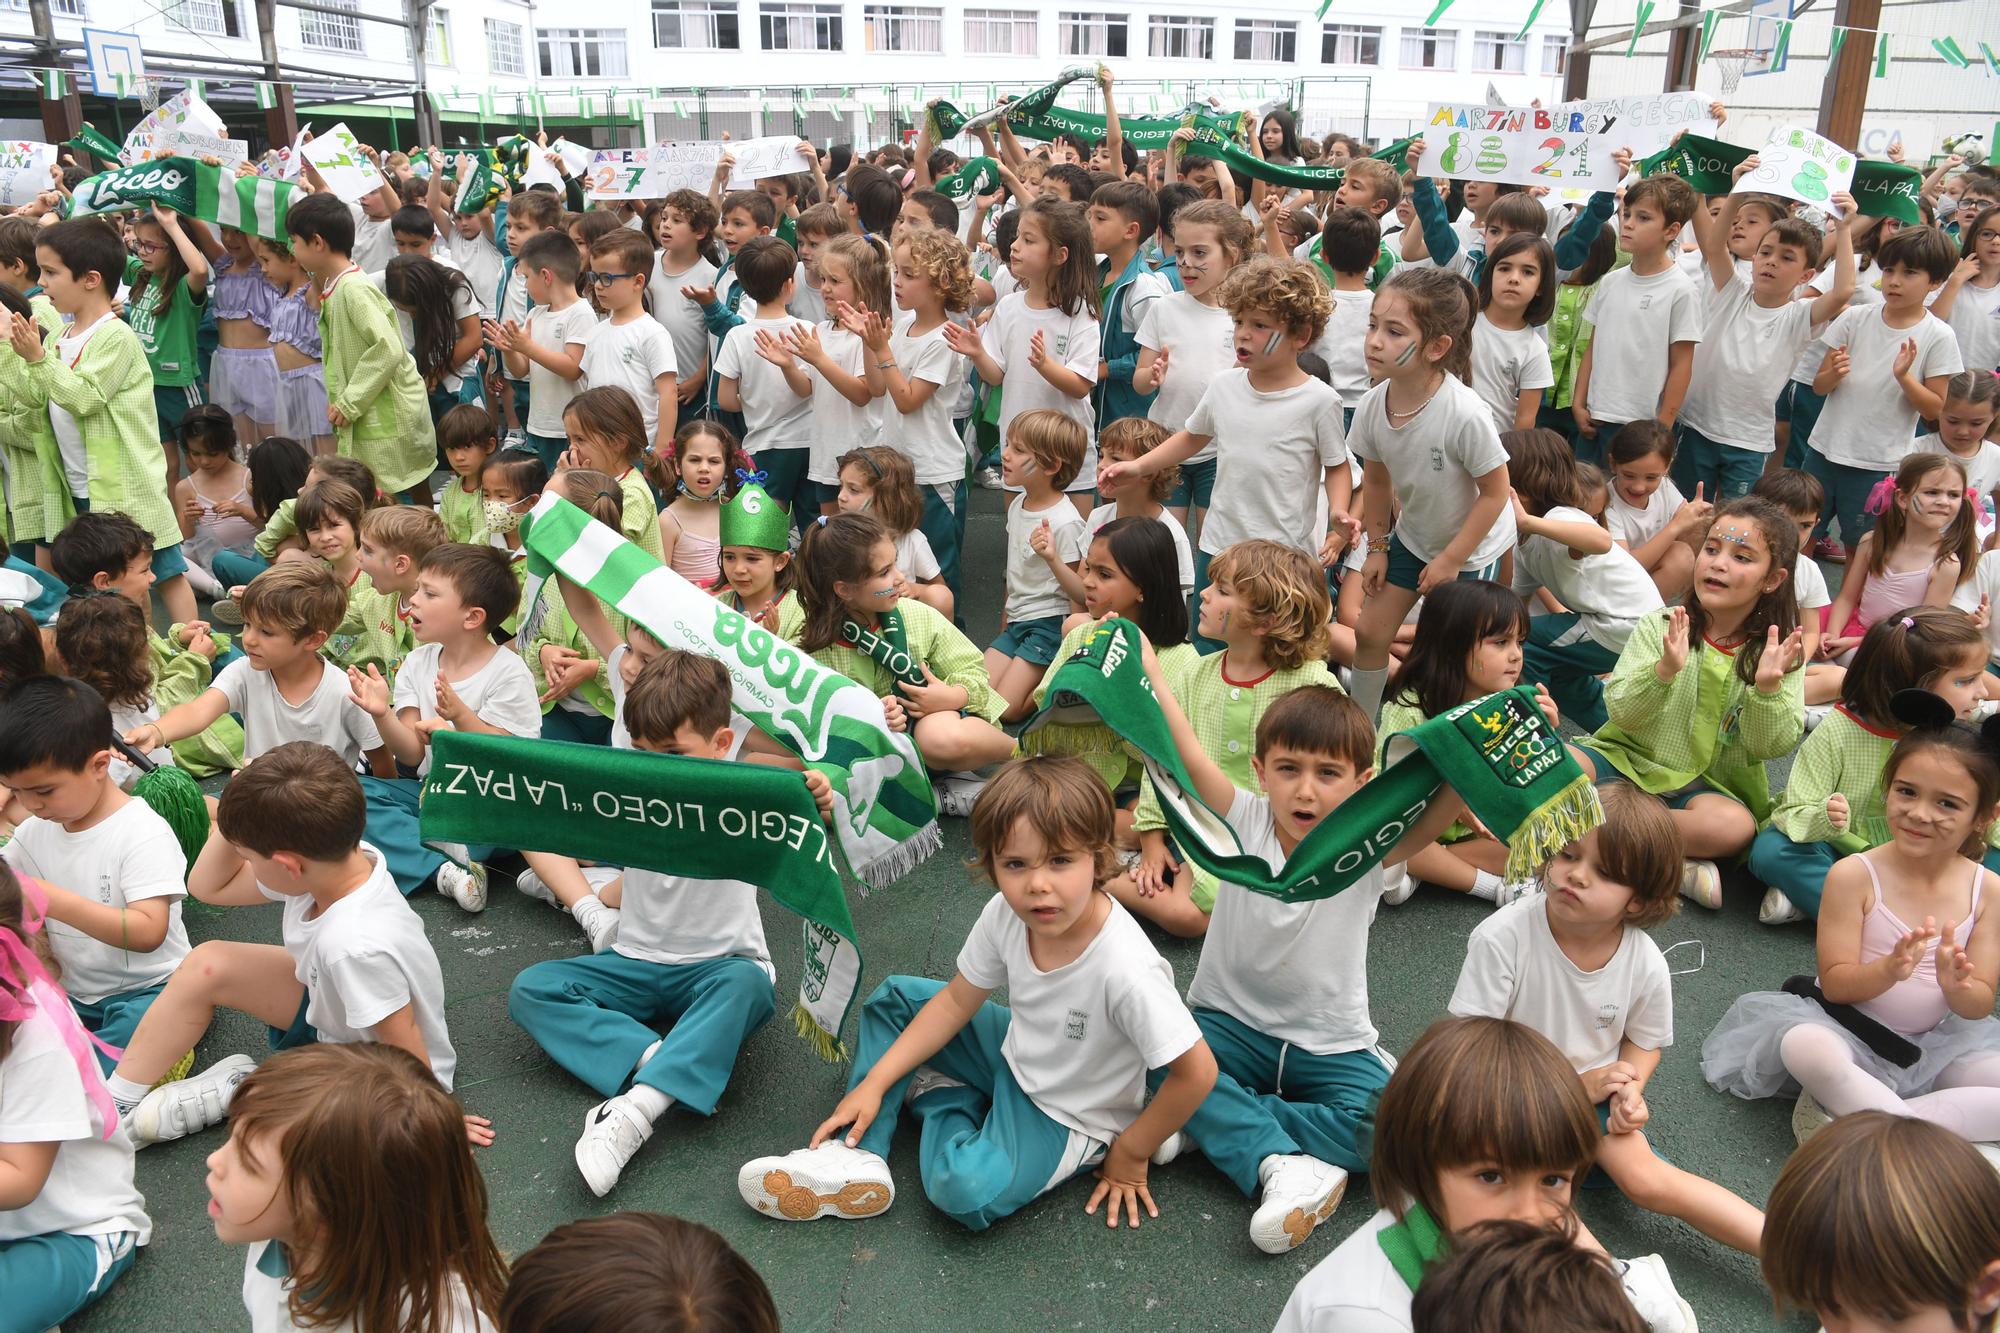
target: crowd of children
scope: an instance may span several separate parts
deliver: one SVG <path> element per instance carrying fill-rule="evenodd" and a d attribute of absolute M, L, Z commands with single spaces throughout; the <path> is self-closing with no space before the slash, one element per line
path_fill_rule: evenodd
<path fill-rule="evenodd" d="M 60 198 L 0 218 L 0 430 L 9 550 L 0 596 L 0 1279 L 0 1329 L 44 1329 L 101 1297 L 152 1240 L 135 1152 L 228 1123 L 207 1175 L 216 1236 L 246 1248 L 243 1295 L 255 1328 L 629 1329 L 672 1302 L 693 1327 L 777 1328 L 757 1274 L 710 1231 L 643 1212 L 569 1223 L 509 1267 L 488 1233 L 478 1154 L 497 1127 L 458 1108 L 441 965 L 410 894 L 431 887 L 472 913 L 505 881 L 569 914 L 585 951 L 520 971 L 508 1015 L 592 1096 L 573 1161 L 601 1198 L 675 1108 L 718 1115 L 738 1056 L 777 1010 L 755 884 L 424 837 L 419 800 L 442 731 L 789 768 L 831 820 L 830 779 L 748 719 L 726 663 L 664 646 L 634 611 L 546 564 L 532 529 L 557 496 L 778 641 L 879 697 L 993 889 L 945 979 L 890 974 L 862 1004 L 849 1089 L 805 1144 L 740 1166 L 741 1198 L 772 1219 L 869 1218 L 894 1203 L 893 1132 L 914 1118 L 925 1198 L 977 1232 L 1080 1175 L 1112 1228 L 1160 1216 L 1150 1172 L 1197 1152 L 1249 1198 L 1248 1238 L 1267 1254 L 1301 1246 L 1364 1172 L 1381 1209 L 1290 1293 L 1279 1330 L 1554 1328 L 1695 1328 L 1659 1257 L 1611 1260 L 1576 1215 L 1586 1175 L 1761 1261 L 1776 1299 L 1834 1320 L 1950 1312 L 1953 1328 L 1987 1327 L 2000 1301 L 2000 1178 L 1971 1145 L 1999 1144 L 2000 824 L 2000 363 L 2000 177 L 1949 161 L 1924 182 L 1921 225 L 1745 192 L 1705 200 L 1671 174 L 1583 198 L 1426 176 L 1421 138 L 1396 168 L 1344 135 L 1314 145 L 1273 110 L 1244 151 L 1344 169 L 1316 198 L 1177 139 L 1150 164 L 1124 142 L 1112 109 L 1102 143 L 974 129 L 992 173 L 928 139 L 861 155 L 801 143 L 797 174 L 726 188 L 586 208 L 545 185 L 452 204 L 472 158 L 370 153 L 384 184 L 349 203 L 310 168 L 277 236 L 253 236 L 166 211 L 63 219 Z M 1297 902 L 1228 881 L 1189 859 L 1132 740 L 1049 704 L 1058 670 L 1115 616 L 1137 627 L 1149 694 L 1195 795 L 1273 875 L 1388 762 L 1388 737 L 1500 690 L 1531 684 L 1607 815 L 1527 877 L 1455 793 L 1433 801 L 1351 888 Z M 1764 924 L 1813 923 L 1815 967 L 1736 1000 L 1698 1057 L 1712 1087 L 1745 1098 L 1799 1095 L 1802 1142 L 1763 1209 L 1657 1155 L 1645 1091 L 1676 1035 L 1669 968 L 1649 929 L 1754 877 Z M 1423 884 L 1492 902 L 1436 1024 L 1398 1059 L 1370 1021 L 1367 952 L 1382 903 L 1421 915 Z M 968 483 L 1005 489 L 1001 560 L 967 589 Z M 201 838 L 156 809 L 161 765 L 221 781 Z M 183 917 L 187 897 L 216 907 L 282 904 L 276 940 L 243 943 Z M 262 1021 L 278 1054 L 192 1061 L 219 1008 Z M 1201 941 L 1185 996 L 1157 940 Z M 990 640 L 968 636 L 971 600 L 1001 608 Z"/>

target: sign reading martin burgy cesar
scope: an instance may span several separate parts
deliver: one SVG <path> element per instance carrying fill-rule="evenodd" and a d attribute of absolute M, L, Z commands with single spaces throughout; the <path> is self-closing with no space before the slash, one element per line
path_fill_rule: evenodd
<path fill-rule="evenodd" d="M 1699 93 L 1679 92 L 1656 95 L 1595 99 L 1528 108 L 1466 104 L 1433 103 L 1426 129 L 1458 128 L 1503 133 L 1605 134 L 1618 146 L 1631 149 L 1636 160 L 1662 150 L 1682 131 L 1712 137 L 1717 125 L 1709 116 L 1709 100 Z"/>

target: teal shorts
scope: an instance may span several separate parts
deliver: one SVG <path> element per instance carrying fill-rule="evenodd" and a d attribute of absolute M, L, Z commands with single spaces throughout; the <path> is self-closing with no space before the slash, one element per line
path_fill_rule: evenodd
<path fill-rule="evenodd" d="M 184 386 L 154 385 L 154 396 L 159 438 L 163 442 L 177 442 L 178 428 L 190 410 L 206 402 L 203 386 L 198 383 Z"/>
<path fill-rule="evenodd" d="M 1422 573 L 1427 564 L 1406 547 L 1392 531 L 1388 556 L 1388 565 L 1385 580 L 1390 585 L 1413 591 L 1419 587 Z M 1499 566 L 1496 562 L 1478 569 L 1460 571 L 1458 580 L 1492 580 Z"/>

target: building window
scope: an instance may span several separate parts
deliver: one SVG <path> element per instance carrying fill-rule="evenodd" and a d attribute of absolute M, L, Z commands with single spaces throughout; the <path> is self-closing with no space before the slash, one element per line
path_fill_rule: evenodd
<path fill-rule="evenodd" d="M 1212 18 L 1185 16 L 1155 16 L 1149 20 L 1149 55 L 1154 58 L 1168 58 L 1214 60 L 1214 22 Z"/>
<path fill-rule="evenodd" d="M 1544 36 L 1541 45 L 1542 74 L 1550 76 L 1562 75 L 1566 68 L 1566 46 L 1561 39 L 1551 36 Z"/>
<path fill-rule="evenodd" d="M 872 52 L 926 53 L 937 54 L 942 52 L 943 9 L 900 5 L 869 4 L 864 7 L 865 48 Z"/>
<path fill-rule="evenodd" d="M 488 55 L 489 74 L 522 76 L 526 74 L 522 26 L 487 17 L 484 21 L 484 30 Z"/>
<path fill-rule="evenodd" d="M 1453 70 L 1456 66 L 1456 32 L 1452 30 L 1425 28 L 1404 28 L 1401 35 L 1401 64 L 1403 68 Z"/>
<path fill-rule="evenodd" d="M 1105 13 L 1064 11 L 1059 14 L 1059 54 L 1124 58 L 1127 54 L 1127 21 L 1124 16 Z"/>
<path fill-rule="evenodd" d="M 1473 35 L 1474 69 L 1479 72 L 1511 73 L 1516 74 L 1526 72 L 1526 43 L 1507 32 L 1480 30 Z"/>
<path fill-rule="evenodd" d="M 1329 64 L 1374 66 L 1380 64 L 1381 28 L 1344 24 L 1328 24 L 1323 27 L 1321 62 Z"/>
<path fill-rule="evenodd" d="M 1297 27 L 1296 23 L 1261 19 L 1237 19 L 1234 30 L 1234 55 L 1238 61 L 1270 61 L 1291 63 L 1296 61 Z"/>
<path fill-rule="evenodd" d="M 245 35 L 241 12 L 236 0 L 178 0 L 166 9 L 166 16 L 173 25 L 188 31 L 216 36 L 241 37 Z M 65 7 L 59 4 L 51 4 L 52 12 L 65 13 Z M 80 14 L 80 2 L 76 7 Z"/>
<path fill-rule="evenodd" d="M 653 0 L 652 8 L 655 46 L 661 48 L 718 50 L 740 50 L 739 16 L 735 5 L 714 0 Z"/>
<path fill-rule="evenodd" d="M 448 67 L 453 64 L 449 35 L 448 11 L 440 7 L 435 7 L 430 10 L 432 22 L 427 37 L 426 64 Z M 409 31 L 405 30 L 405 56 L 414 56 Z"/>
<path fill-rule="evenodd" d="M 359 20 L 349 16 L 301 10 L 299 16 L 301 44 L 307 47 L 335 51 L 361 53 L 365 51 Z M 358 12 L 357 0 L 325 0 L 330 7 Z"/>
<path fill-rule="evenodd" d="M 545 77 L 624 77 L 627 73 L 626 35 L 624 29 L 545 29 L 537 35 L 540 74 Z"/>
<path fill-rule="evenodd" d="M 837 52 L 843 50 L 841 6 L 836 3 L 761 3 L 760 8 L 760 25 L 763 48 L 767 50 L 801 49 Z"/>
<path fill-rule="evenodd" d="M 53 16 L 65 18 L 84 19 L 88 17 L 84 0 L 50 0 L 49 8 Z M 29 11 L 29 0 L 0 0 L 0 10 L 24 13 Z"/>
<path fill-rule="evenodd" d="M 1033 56 L 1038 53 L 1038 20 L 1034 11 L 995 9 L 967 9 L 965 13 L 965 53 L 969 55 L 986 54 Z"/>

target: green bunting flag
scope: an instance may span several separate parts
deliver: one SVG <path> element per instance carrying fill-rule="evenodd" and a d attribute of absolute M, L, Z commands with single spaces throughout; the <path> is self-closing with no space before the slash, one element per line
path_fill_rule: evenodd
<path fill-rule="evenodd" d="M 1931 45 L 1946 62 L 1958 68 L 1966 68 L 1970 62 L 1951 37 L 1947 37 L 1940 39 L 1932 39 Z"/>
<path fill-rule="evenodd" d="M 1706 60 L 1713 41 L 1715 30 L 1721 14 L 1720 10 L 1712 9 L 1703 12 L 1702 29 L 1697 60 Z"/>
<path fill-rule="evenodd" d="M 1631 37 L 1625 54 L 1628 59 L 1632 56 L 1655 7 L 1654 0 L 1641 0 L 1635 19 Z"/>
<path fill-rule="evenodd" d="M 1779 20 L 1777 24 L 1777 38 L 1771 55 L 1770 64 L 1774 70 L 1784 68 L 1787 59 L 1788 49 L 1794 24 L 1793 20 Z"/>
<path fill-rule="evenodd" d="M 1879 79 L 1887 76 L 1890 63 L 1889 35 L 1886 31 L 1878 34 L 1873 77 Z"/>
<path fill-rule="evenodd" d="M 1982 41 L 1978 43 L 1981 52 L 1987 62 L 1990 72 L 1996 75 L 2000 75 L 2000 58 L 1988 44 Z"/>
<path fill-rule="evenodd" d="M 1832 29 L 1827 60 L 1829 68 L 1837 67 L 1841 51 L 1847 36 L 1848 28 L 1837 26 Z"/>
<path fill-rule="evenodd" d="M 1437 22 L 1454 4 L 1456 0 L 1439 0 L 1424 22 L 1425 27 L 1435 26 Z"/>
<path fill-rule="evenodd" d="M 37 76 L 45 97 L 50 100 L 57 100 L 66 96 L 69 90 L 69 76 L 67 71 L 51 69 L 37 72 Z"/>
<path fill-rule="evenodd" d="M 601 857 L 609 847 L 620 865 L 696 880 L 736 880 L 759 888 L 804 920 L 804 963 L 793 1018 L 797 1030 L 825 1060 L 846 1058 L 840 1035 L 860 984 L 862 960 L 827 830 L 799 773 L 771 767 L 567 742 L 444 731 L 434 737 L 432 766 L 422 788 L 420 819 L 425 839 L 493 845 L 579 857 Z"/>
<path fill-rule="evenodd" d="M 257 106 L 261 109 L 274 109 L 278 103 L 276 84 L 259 80 L 255 85 L 255 96 Z"/>
<path fill-rule="evenodd" d="M 1515 40 L 1523 41 L 1538 18 L 1545 4 L 1545 0 L 1534 0 L 1533 5 Z"/>
<path fill-rule="evenodd" d="M 155 203 L 188 216 L 281 243 L 287 239 L 285 225 L 289 204 L 299 190 L 293 184 L 258 176 L 238 177 L 231 168 L 213 166 L 192 158 L 172 157 L 142 162 L 87 178 L 75 188 L 67 215 L 73 217 L 143 209 Z"/>
<path fill-rule="evenodd" d="M 1220 879 L 1287 902 L 1327 899 L 1355 883 L 1387 855 L 1449 784 L 1485 826 L 1509 844 L 1507 880 L 1527 878 L 1563 847 L 1603 822 L 1596 791 L 1538 707 L 1532 687 L 1516 687 L 1455 708 L 1388 740 L 1385 768 L 1310 832 L 1275 875 L 1261 858 L 1245 854 L 1224 817 L 1201 801 L 1176 748 L 1143 665 L 1141 637 L 1132 622 L 1114 618 L 1100 625 L 1050 679 L 1042 709 L 1024 726 L 1024 733 L 1052 721 L 1102 721 L 1139 752 L 1176 842 L 1191 860 Z"/>

